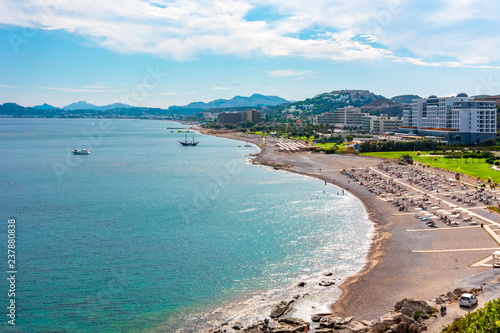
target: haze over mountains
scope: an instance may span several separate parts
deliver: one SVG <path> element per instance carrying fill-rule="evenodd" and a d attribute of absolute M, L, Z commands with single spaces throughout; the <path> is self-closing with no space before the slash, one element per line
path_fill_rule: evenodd
<path fill-rule="evenodd" d="M 254 94 L 248 97 L 242 96 L 236 96 L 230 99 L 219 99 L 205 103 L 206 102 L 193 102 L 184 106 L 171 106 L 167 109 L 175 110 L 173 109 L 194 109 L 205 110 L 213 108 L 253 107 L 258 106 L 273 106 L 289 102 L 290 101 L 277 96 L 269 96 L 258 94 Z M 34 109 L 45 110 L 72 110 L 70 111 L 79 110 L 94 110 L 105 111 L 123 108 L 137 108 L 136 106 L 120 103 L 115 103 L 107 105 L 99 106 L 83 101 L 72 103 L 61 108 L 55 107 L 45 103 L 41 105 L 33 106 Z"/>
<path fill-rule="evenodd" d="M 45 103 L 42 105 L 38 105 L 33 107 L 34 109 L 47 110 L 62 110 L 60 109 L 67 110 L 99 110 L 104 111 L 122 108 L 136 108 L 133 106 L 121 103 L 115 103 L 107 105 L 101 106 L 97 106 L 93 104 L 89 103 L 85 101 L 78 102 L 72 103 L 62 108 L 55 107 L 51 105 Z"/>
<path fill-rule="evenodd" d="M 207 103 L 201 102 L 194 102 L 189 104 L 185 106 L 172 106 L 168 109 L 188 108 L 193 109 L 200 109 L 205 110 L 213 108 L 223 108 L 242 107 L 265 106 L 273 106 L 285 103 L 289 103 L 289 101 L 280 97 L 276 96 L 267 96 L 259 94 L 254 94 L 248 97 L 240 96 L 236 96 L 228 100 L 226 99 L 218 99 Z"/>

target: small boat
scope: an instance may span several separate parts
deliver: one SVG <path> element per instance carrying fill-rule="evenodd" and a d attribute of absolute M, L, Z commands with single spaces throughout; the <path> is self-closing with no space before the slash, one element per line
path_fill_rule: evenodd
<path fill-rule="evenodd" d="M 199 142 L 194 141 L 194 133 L 193 136 L 192 140 L 190 143 L 187 139 L 187 134 L 185 134 L 185 140 L 183 141 L 179 141 L 180 144 L 184 146 L 196 146 Z"/>
<path fill-rule="evenodd" d="M 76 149 L 71 152 L 75 155 L 90 155 L 91 153 L 91 151 L 87 149 L 76 150 Z"/>
<path fill-rule="evenodd" d="M 252 147 L 253 145 L 251 143 L 247 142 L 246 141 L 245 147 Z"/>

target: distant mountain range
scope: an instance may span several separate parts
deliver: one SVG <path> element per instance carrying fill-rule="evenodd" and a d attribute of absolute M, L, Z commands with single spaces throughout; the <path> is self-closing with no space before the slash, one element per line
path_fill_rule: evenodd
<path fill-rule="evenodd" d="M 168 110 L 175 109 L 197 109 L 204 110 L 216 108 L 216 109 L 225 108 L 244 107 L 267 106 L 273 106 L 285 103 L 289 103 L 289 101 L 280 97 L 276 96 L 269 96 L 258 94 L 254 94 L 248 97 L 242 96 L 236 96 L 230 99 L 218 99 L 207 103 L 201 102 L 194 102 L 184 106 L 171 106 Z"/>
<path fill-rule="evenodd" d="M 290 102 L 278 96 L 269 96 L 258 94 L 254 94 L 248 97 L 242 96 L 236 96 L 230 99 L 219 99 L 211 101 L 207 103 L 201 102 L 194 102 L 184 106 L 172 106 L 167 109 L 169 110 L 182 109 L 197 109 L 197 111 L 210 109 L 213 108 L 225 108 L 244 107 L 267 106 L 273 106 Z M 59 109 L 71 111 L 80 110 L 86 110 L 109 111 L 109 110 L 137 108 L 137 107 L 121 103 L 115 103 L 103 106 L 99 106 L 83 101 L 72 103 L 61 108 L 54 107 L 48 104 L 38 105 L 33 107 L 34 109 L 45 110 L 57 110 Z"/>
<path fill-rule="evenodd" d="M 62 108 L 62 109 L 67 110 L 96 110 L 105 111 L 123 108 L 135 108 L 137 107 L 121 103 L 115 103 L 107 105 L 102 106 L 98 106 L 88 103 L 85 101 L 79 101 L 81 102 L 72 103 Z"/>
<path fill-rule="evenodd" d="M 55 107 L 51 105 L 45 103 L 41 105 L 37 105 L 32 107 L 32 108 L 40 110 L 72 110 L 70 111 L 77 110 L 94 110 L 105 111 L 123 108 L 135 108 L 137 107 L 121 103 L 115 103 L 107 105 L 101 106 L 97 106 L 93 104 L 89 103 L 85 101 L 81 101 L 79 102 L 75 102 L 61 108 Z"/>
<path fill-rule="evenodd" d="M 55 107 L 48 104 L 37 105 L 33 107 L 26 107 L 13 103 L 8 103 L 0 104 L 0 115 L 19 117 L 82 117 L 80 116 L 105 117 L 122 116 L 126 117 L 171 116 L 191 116 L 198 112 L 213 108 L 223 109 L 240 108 L 244 109 L 247 108 L 265 106 L 272 106 L 289 102 L 286 100 L 276 96 L 267 96 L 258 94 L 254 94 L 250 97 L 236 96 L 230 100 L 220 99 L 206 103 L 200 102 L 191 103 L 185 106 L 173 106 L 167 109 L 142 107 L 137 107 L 121 103 L 115 103 L 107 105 L 99 106 L 83 101 L 72 103 L 61 108 Z"/>
<path fill-rule="evenodd" d="M 167 109 L 142 107 L 136 107 L 121 103 L 115 103 L 103 106 L 99 106 L 83 101 L 72 103 L 62 108 L 55 107 L 48 104 L 44 104 L 31 107 L 26 107 L 13 103 L 0 104 L 0 116 L 23 117 L 131 117 L 135 118 L 146 117 L 167 117 L 182 118 L 186 116 L 192 117 L 205 110 L 216 113 L 224 111 L 240 111 L 249 108 L 261 109 L 269 121 L 282 119 L 284 110 L 288 110 L 296 116 L 308 116 L 332 111 L 342 107 L 349 106 L 361 107 L 362 111 L 373 115 L 386 114 L 390 116 L 402 116 L 403 105 L 421 97 L 414 95 L 402 95 L 393 97 L 389 99 L 366 90 L 336 90 L 329 92 L 323 93 L 301 101 L 289 101 L 277 96 L 269 96 L 258 94 L 254 94 L 248 97 L 236 96 L 230 99 L 218 99 L 207 103 L 201 102 L 196 102 L 183 106 L 172 106 Z M 485 99 L 494 100 L 500 105 L 500 96 L 480 96 Z"/>

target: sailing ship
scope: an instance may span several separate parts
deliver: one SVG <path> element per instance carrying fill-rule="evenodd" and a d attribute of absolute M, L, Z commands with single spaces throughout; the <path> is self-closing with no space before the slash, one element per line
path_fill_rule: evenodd
<path fill-rule="evenodd" d="M 184 146 L 196 146 L 199 142 L 194 141 L 194 132 L 193 135 L 192 141 L 189 142 L 187 139 L 187 134 L 185 134 L 185 140 L 183 141 L 179 141 L 180 144 Z"/>

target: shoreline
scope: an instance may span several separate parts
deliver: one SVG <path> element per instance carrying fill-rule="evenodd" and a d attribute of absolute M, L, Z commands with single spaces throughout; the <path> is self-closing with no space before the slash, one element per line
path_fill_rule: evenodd
<path fill-rule="evenodd" d="M 475 242 L 469 248 L 481 243 L 487 249 L 500 246 L 485 231 L 478 228 L 471 229 L 457 228 L 451 231 L 413 233 L 407 232 L 417 224 L 410 214 L 403 215 L 392 205 L 381 200 L 358 184 L 351 184 L 349 180 L 340 173 L 342 169 L 366 167 L 375 167 L 385 160 L 355 156 L 302 153 L 285 153 L 275 152 L 273 146 L 261 145 L 261 151 L 253 160 L 253 164 L 260 164 L 320 179 L 340 187 L 356 196 L 362 203 L 374 228 L 370 246 L 362 269 L 349 277 L 340 285 L 341 295 L 330 307 L 334 316 L 345 317 L 351 316 L 358 320 L 372 320 L 381 316 L 393 309 L 394 304 L 404 298 L 418 298 L 429 301 L 458 287 L 480 287 L 491 279 L 488 269 L 484 267 L 473 268 L 469 266 L 489 254 L 491 250 L 482 250 L 466 252 L 453 252 L 465 246 L 456 240 L 469 235 Z M 236 133 L 217 133 L 197 128 L 202 134 L 261 144 L 260 140 L 244 137 Z M 448 171 L 431 170 L 437 174 L 452 175 Z M 448 318 L 443 325 L 451 322 L 453 318 Z M 438 255 L 431 252 L 437 247 Z M 417 252 L 429 248 L 429 252 Z"/>

